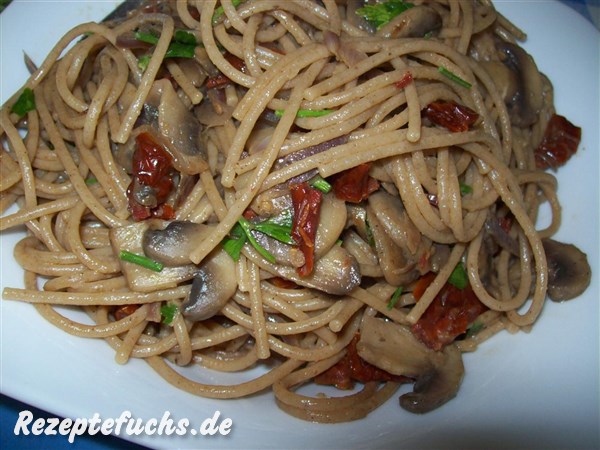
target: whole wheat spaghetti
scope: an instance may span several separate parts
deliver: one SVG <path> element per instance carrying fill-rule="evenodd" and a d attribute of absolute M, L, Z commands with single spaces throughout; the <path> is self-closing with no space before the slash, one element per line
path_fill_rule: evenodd
<path fill-rule="evenodd" d="M 583 252 L 550 239 L 561 223 L 556 180 L 546 169 L 560 167 L 577 148 L 581 130 L 553 110 L 552 85 L 518 43 L 526 35 L 497 12 L 490 1 L 213 0 L 151 1 L 119 20 L 79 25 L 64 36 L 23 86 L 0 110 L 2 230 L 25 225 L 28 235 L 15 247 L 15 258 L 25 271 L 26 289 L 5 288 L 3 298 L 32 303 L 44 318 L 71 335 L 106 339 L 119 363 L 141 357 L 168 382 L 193 394 L 213 398 L 238 398 L 271 389 L 280 409 L 303 419 L 321 422 L 358 420 L 393 396 L 400 383 L 415 383 L 414 392 L 401 396 L 400 405 L 413 413 L 428 412 L 457 395 L 463 373 L 461 354 L 501 331 L 527 329 L 537 320 L 547 296 L 558 301 L 578 296 L 588 285 L 591 273 Z M 177 367 L 192 365 L 230 373 L 264 367 L 259 377 L 236 385 L 207 385 L 186 378 Z M 297 390 L 307 383 L 329 384 L 352 392 L 315 398 Z M 78 306 L 94 323 L 79 323 L 61 314 L 56 305 Z M 538 207 L 549 201 L 554 219 L 544 231 L 535 229 Z M 557 260 L 582 267 L 568 284 L 555 275 Z"/>

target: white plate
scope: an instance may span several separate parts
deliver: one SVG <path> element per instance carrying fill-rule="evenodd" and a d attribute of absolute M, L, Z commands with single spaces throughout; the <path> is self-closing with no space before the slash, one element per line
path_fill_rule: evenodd
<path fill-rule="evenodd" d="M 212 401 L 194 397 L 167 385 L 143 361 L 133 361 L 124 366 L 115 365 L 112 351 L 104 342 L 86 340 L 65 335 L 41 319 L 30 305 L 1 301 L 1 392 L 65 417 L 92 417 L 97 411 L 102 418 L 117 417 L 126 409 L 139 418 L 160 418 L 168 410 L 175 419 L 188 418 L 195 426 L 218 410 L 233 421 L 233 431 L 226 437 L 133 436 L 128 438 L 150 447 L 271 448 L 500 448 L 517 447 L 528 448 L 597 448 L 599 416 L 598 261 L 599 239 L 598 153 L 599 95 L 599 33 L 579 15 L 557 2 L 499 2 L 497 7 L 530 34 L 526 46 L 555 85 L 557 110 L 583 128 L 583 142 L 577 155 L 558 173 L 564 218 L 558 239 L 574 243 L 587 252 L 594 275 L 592 284 L 581 298 L 565 304 L 548 303 L 532 333 L 513 335 L 503 333 L 481 347 L 477 353 L 465 356 L 466 376 L 457 398 L 432 413 L 420 417 L 401 410 L 395 398 L 360 422 L 335 425 L 313 425 L 288 416 L 276 408 L 271 393 L 235 401 Z M 30 2 L 18 1 L 0 15 L 1 45 L 1 98 L 3 103 L 27 77 L 21 58 L 23 49 L 38 63 L 63 33 L 78 22 L 103 18 L 116 2 Z M 11 255 L 17 233 L 2 233 L 2 286 L 22 286 L 22 275 Z"/>

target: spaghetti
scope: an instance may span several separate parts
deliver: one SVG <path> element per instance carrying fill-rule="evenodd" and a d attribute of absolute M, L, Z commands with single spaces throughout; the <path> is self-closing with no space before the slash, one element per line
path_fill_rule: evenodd
<path fill-rule="evenodd" d="M 5 288 L 3 298 L 33 303 L 42 316 L 71 335 L 105 339 L 115 350 L 117 363 L 140 357 L 170 383 L 193 394 L 213 398 L 238 398 L 271 389 L 280 408 L 296 417 L 319 422 L 358 420 L 393 396 L 401 383 L 415 383 L 414 392 L 400 397 L 403 408 L 416 413 L 431 411 L 456 395 L 463 372 L 461 355 L 502 330 L 514 331 L 534 325 L 549 291 L 562 300 L 578 296 L 589 284 L 590 269 L 581 251 L 549 239 L 561 223 L 554 176 L 544 169 L 561 165 L 576 151 L 581 130 L 554 113 L 551 84 L 517 42 L 526 35 L 498 13 L 490 1 L 364 1 L 148 1 L 123 19 L 79 25 L 64 36 L 19 92 L 7 101 L 0 113 L 2 230 L 25 225 L 29 234 L 15 247 L 15 258 L 25 271 L 26 289 Z M 191 365 L 231 373 L 264 366 L 263 375 L 236 385 L 208 385 L 186 378 L 176 367 Z M 555 261 L 547 256 L 549 245 L 582 266 L 577 287 L 564 287 L 555 275 Z M 296 389 L 311 382 L 349 389 L 359 382 L 363 388 L 346 396 L 308 397 Z M 89 315 L 94 325 L 79 323 L 61 314 L 55 305 L 76 306 Z M 545 230 L 535 230 L 537 211 L 542 202 L 550 203 L 554 220 Z"/>

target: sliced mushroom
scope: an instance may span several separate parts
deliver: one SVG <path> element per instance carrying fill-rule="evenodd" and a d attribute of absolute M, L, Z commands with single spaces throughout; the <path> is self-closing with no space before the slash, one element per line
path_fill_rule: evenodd
<path fill-rule="evenodd" d="M 339 295 L 344 295 L 349 293 L 360 284 L 361 276 L 357 262 L 347 251 L 338 245 L 334 245 L 324 256 L 316 260 L 313 272 L 308 277 L 299 277 L 295 280 L 298 284 L 317 289 L 330 294 Z"/>
<path fill-rule="evenodd" d="M 285 185 L 281 184 L 274 187 L 263 192 L 256 196 L 251 205 L 251 208 L 260 216 L 265 216 L 269 217 L 278 215 L 285 211 L 291 211 L 293 207 L 289 188 Z"/>
<path fill-rule="evenodd" d="M 281 242 L 263 233 L 252 230 L 252 234 L 258 243 L 267 251 L 273 255 L 277 264 L 293 267 L 295 268 L 303 266 L 305 262 L 304 254 L 295 246 Z"/>
<path fill-rule="evenodd" d="M 397 16 L 379 29 L 376 34 L 386 38 L 422 38 L 430 33 L 434 33 L 442 27 L 442 19 L 439 13 L 429 6 L 422 5 L 415 6 L 405 11 Z"/>
<path fill-rule="evenodd" d="M 210 318 L 219 312 L 236 292 L 237 288 L 237 281 L 235 263 L 231 257 L 222 249 L 211 254 L 208 258 L 204 260 L 193 280 L 192 287 L 189 295 L 182 305 L 182 312 L 185 318 L 194 321 L 201 321 Z"/>
<path fill-rule="evenodd" d="M 352 230 L 349 230 L 344 233 L 343 246 L 357 261 L 362 275 L 372 277 L 383 277 L 383 273 L 379 265 L 377 256 L 374 250 L 367 242 L 362 239 L 359 234 Z"/>
<path fill-rule="evenodd" d="M 572 299 L 582 294 L 590 284 L 591 280 L 591 269 L 586 254 L 579 250 L 576 246 L 555 241 L 551 239 L 543 239 L 543 245 L 548 263 L 548 295 L 552 301 L 562 301 Z"/>
<path fill-rule="evenodd" d="M 498 90 L 505 104 L 509 103 L 517 96 L 519 85 L 518 75 L 505 64 L 499 61 L 485 61 L 480 63 L 492 80 L 495 86 Z"/>
<path fill-rule="evenodd" d="M 347 221 L 346 228 L 350 228 L 353 227 L 363 239 L 368 242 L 370 239 L 369 230 L 367 224 L 367 215 L 366 208 L 362 205 L 346 203 L 347 213 Z"/>
<path fill-rule="evenodd" d="M 197 266 L 189 263 L 171 267 L 164 267 L 160 272 L 156 272 L 135 264 L 121 260 L 121 268 L 130 289 L 139 292 L 148 292 L 175 287 L 182 282 L 192 279 L 198 270 Z M 119 254 L 123 250 L 131 252 L 135 254 L 149 256 L 144 252 L 142 241 L 144 235 L 151 225 L 156 226 L 164 226 L 163 221 L 153 220 L 148 220 L 128 225 L 111 229 L 109 233 L 111 244 L 116 253 Z"/>
<path fill-rule="evenodd" d="M 189 109 L 183 104 L 169 80 L 164 79 L 155 82 L 155 84 L 161 83 L 161 92 L 160 103 L 158 107 L 158 126 L 160 134 L 168 141 L 168 145 L 176 170 L 190 175 L 199 173 L 207 169 L 206 152 L 200 144 L 201 125 Z"/>
<path fill-rule="evenodd" d="M 419 376 L 413 388 L 413 392 L 405 394 L 400 397 L 400 406 L 407 411 L 420 414 L 429 412 L 439 407 L 456 396 L 464 375 L 464 367 L 460 350 L 455 345 L 448 345 L 443 350 L 444 361 L 442 365 L 436 365 L 435 369 Z"/>
<path fill-rule="evenodd" d="M 415 338 L 408 327 L 389 321 L 365 315 L 362 322 L 360 332 L 360 339 L 357 345 L 357 349 L 359 356 L 368 362 L 392 374 L 407 376 L 416 380 L 412 393 L 403 394 L 400 398 L 400 404 L 402 408 L 414 413 L 426 413 L 442 405 L 454 397 L 458 391 L 464 374 L 464 368 L 460 351 L 453 345 L 449 345 L 442 351 L 431 350 Z"/>
<path fill-rule="evenodd" d="M 333 194 L 327 194 L 323 196 L 320 211 L 320 218 L 315 239 L 315 258 L 318 259 L 333 247 L 336 243 L 345 227 L 347 219 L 347 212 L 345 202 L 339 199 Z"/>
<path fill-rule="evenodd" d="M 523 49 L 517 45 L 510 43 L 498 40 L 496 46 L 498 50 L 504 57 L 503 63 L 512 71 L 517 75 L 518 87 L 512 98 L 507 102 L 507 106 L 513 125 L 524 128 L 532 125 L 537 122 L 540 109 L 543 105 L 544 79 L 538 69 L 532 57 Z"/>
<path fill-rule="evenodd" d="M 161 222 L 152 222 L 148 229 L 143 233 L 142 244 L 145 255 L 168 266 L 175 266 L 192 263 L 188 256 L 206 237 L 210 233 L 211 227 L 207 225 L 195 223 L 187 221 L 173 221 L 163 228 L 159 226 L 164 224 Z"/>
<path fill-rule="evenodd" d="M 373 214 L 375 215 L 386 232 L 397 245 L 405 249 L 411 254 L 416 254 L 422 244 L 422 235 L 407 215 L 404 207 L 399 197 L 391 195 L 381 190 L 370 195 L 368 201 L 372 213 L 368 220 L 371 220 Z"/>
<path fill-rule="evenodd" d="M 385 279 L 389 283 L 395 286 L 403 286 L 408 284 L 418 278 L 419 273 L 416 269 L 416 261 L 400 248 L 388 234 L 369 204 L 367 208 L 368 219 L 379 261 Z"/>
<path fill-rule="evenodd" d="M 310 275 L 302 277 L 298 275 L 295 268 L 278 264 L 271 264 L 267 262 L 252 248 L 247 246 L 247 253 L 251 260 L 258 264 L 270 273 L 293 281 L 297 284 L 302 286 L 312 288 L 333 295 L 345 295 L 349 293 L 361 283 L 361 275 L 358 263 L 345 249 L 335 244 L 324 256 L 315 261 L 313 272 Z"/>

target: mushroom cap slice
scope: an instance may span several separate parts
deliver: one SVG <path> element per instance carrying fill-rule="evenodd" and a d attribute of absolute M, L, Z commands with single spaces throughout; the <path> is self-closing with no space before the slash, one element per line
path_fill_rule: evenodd
<path fill-rule="evenodd" d="M 392 374 L 407 376 L 416 379 L 412 393 L 403 394 L 400 398 L 400 404 L 402 408 L 414 413 L 426 413 L 442 405 L 454 397 L 458 391 L 464 375 L 464 368 L 460 350 L 453 345 L 449 345 L 441 351 L 433 351 L 420 342 L 412 333 L 408 327 L 389 321 L 369 316 L 364 316 L 360 332 L 360 339 L 357 345 L 357 349 L 359 356 L 368 362 Z"/>
<path fill-rule="evenodd" d="M 589 285 L 591 281 L 591 269 L 586 254 L 572 244 L 566 244 L 550 239 L 543 239 L 542 243 L 545 251 L 548 263 L 548 286 L 547 293 L 551 300 L 556 301 L 561 301 L 573 299 L 583 293 Z"/>
<path fill-rule="evenodd" d="M 177 266 L 191 263 L 189 256 L 192 252 L 210 233 L 211 227 L 207 225 L 195 223 L 187 221 L 173 221 L 163 228 L 156 225 L 164 222 L 154 222 L 143 232 L 142 244 L 145 255 L 168 266 Z"/>
<path fill-rule="evenodd" d="M 233 260 L 224 250 L 221 249 L 212 253 L 208 258 L 204 260 L 194 278 L 189 296 L 182 304 L 182 312 L 185 318 L 194 321 L 200 321 L 208 319 L 212 317 L 220 311 L 235 293 L 237 289 L 237 281 L 235 263 Z"/>
<path fill-rule="evenodd" d="M 356 260 L 350 253 L 340 246 L 335 245 L 322 257 L 315 261 L 314 269 L 309 276 L 300 276 L 294 267 L 278 264 L 272 264 L 265 260 L 255 249 L 246 244 L 245 250 L 248 257 L 266 271 L 270 273 L 290 280 L 301 286 L 312 288 L 333 295 L 345 295 L 349 293 L 361 283 L 361 274 L 359 266 Z"/>

